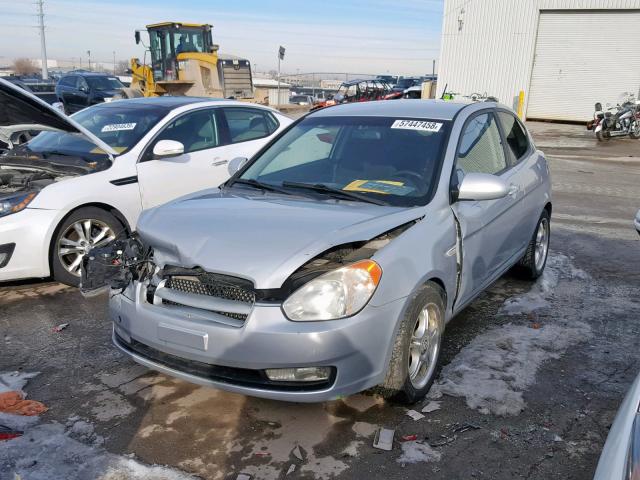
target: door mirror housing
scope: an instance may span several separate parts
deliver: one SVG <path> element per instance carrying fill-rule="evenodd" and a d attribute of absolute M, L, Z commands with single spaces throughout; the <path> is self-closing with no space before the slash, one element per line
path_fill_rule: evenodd
<path fill-rule="evenodd" d="M 509 193 L 509 186 L 499 177 L 495 175 L 482 173 L 467 173 L 459 184 L 458 191 L 456 196 L 458 201 L 472 201 L 493 200 L 503 198 Z"/>
<path fill-rule="evenodd" d="M 154 158 L 161 159 L 169 158 L 179 156 L 184 153 L 184 145 L 180 142 L 173 140 L 160 140 L 154 145 L 153 152 Z"/>
<path fill-rule="evenodd" d="M 229 175 L 233 176 L 236 173 L 241 169 L 248 160 L 246 157 L 236 157 L 229 161 L 228 165 L 228 169 Z"/>
<path fill-rule="evenodd" d="M 79 87 L 79 91 L 84 92 L 82 93 L 87 93 L 89 92 L 89 88 L 88 87 L 83 85 Z"/>

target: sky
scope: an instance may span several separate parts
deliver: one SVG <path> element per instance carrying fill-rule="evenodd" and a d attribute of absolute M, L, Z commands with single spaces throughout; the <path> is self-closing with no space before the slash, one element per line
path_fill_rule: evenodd
<path fill-rule="evenodd" d="M 433 59 L 438 59 L 444 0 L 223 0 L 45 0 L 45 14 L 47 50 L 50 59 L 77 60 L 80 56 L 84 65 L 90 49 L 92 62 L 112 62 L 114 50 L 118 61 L 143 56 L 143 49 L 135 44 L 134 31 L 148 24 L 163 21 L 176 21 L 213 24 L 213 42 L 220 45 L 220 51 L 249 59 L 260 72 L 276 69 L 278 46 L 285 45 L 286 55 L 281 70 L 286 73 L 327 72 L 344 72 L 370 74 L 410 74 L 431 73 Z M 40 58 L 40 40 L 37 28 L 35 0 L 0 0 L 0 65 L 9 64 L 16 57 Z"/>

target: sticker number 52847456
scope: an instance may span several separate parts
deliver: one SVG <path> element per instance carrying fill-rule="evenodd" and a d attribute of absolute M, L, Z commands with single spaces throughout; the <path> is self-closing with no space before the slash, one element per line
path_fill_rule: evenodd
<path fill-rule="evenodd" d="M 439 132 L 443 124 L 441 123 L 428 121 L 414 120 L 395 120 L 391 127 L 393 129 L 406 129 L 423 131 L 432 132 Z"/>

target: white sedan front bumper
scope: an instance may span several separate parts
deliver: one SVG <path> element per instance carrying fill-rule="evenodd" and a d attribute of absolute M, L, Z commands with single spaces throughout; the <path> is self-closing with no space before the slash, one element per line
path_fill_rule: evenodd
<path fill-rule="evenodd" d="M 51 235 L 57 223 L 59 212 L 55 210 L 48 210 L 27 208 L 23 211 L 0 218 L 0 247 L 11 244 L 15 244 L 10 258 L 4 267 L 0 268 L 0 281 L 5 281 L 38 277 L 46 277 L 50 275 L 49 258 L 48 258 Z"/>

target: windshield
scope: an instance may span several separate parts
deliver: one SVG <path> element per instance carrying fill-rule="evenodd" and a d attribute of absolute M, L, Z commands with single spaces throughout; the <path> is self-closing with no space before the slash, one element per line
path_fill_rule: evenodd
<path fill-rule="evenodd" d="M 110 146 L 118 153 L 124 153 L 132 147 L 162 118 L 167 114 L 168 110 L 164 108 L 140 105 L 116 105 L 116 103 L 91 107 L 74 114 L 72 118 Z M 86 158 L 102 157 L 106 154 L 83 135 L 60 132 L 42 132 L 30 141 L 27 145 L 28 150 L 38 153 L 48 153 L 55 152 L 68 155 L 74 155 Z"/>
<path fill-rule="evenodd" d="M 114 90 L 124 88 L 124 85 L 115 77 L 105 77 L 98 76 L 94 77 L 86 77 L 86 80 L 92 89 L 101 91 Z"/>
<path fill-rule="evenodd" d="M 417 79 L 405 78 L 400 80 L 399 80 L 395 87 L 398 87 L 405 88 L 405 89 L 415 85 L 420 81 Z"/>
<path fill-rule="evenodd" d="M 288 187 L 287 182 L 324 185 L 347 192 L 356 193 L 397 206 L 425 205 L 429 202 L 437 182 L 449 126 L 448 122 L 413 119 L 368 117 L 311 117 L 303 120 L 288 131 L 259 156 L 238 178 L 245 180 L 251 180 L 270 185 L 288 188 L 295 192 L 295 187 Z"/>

